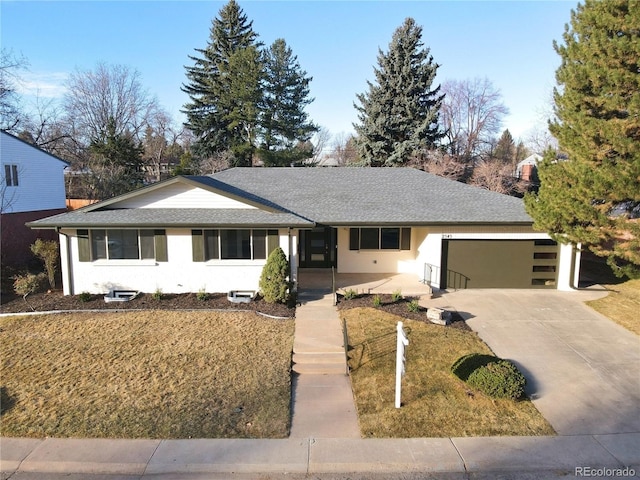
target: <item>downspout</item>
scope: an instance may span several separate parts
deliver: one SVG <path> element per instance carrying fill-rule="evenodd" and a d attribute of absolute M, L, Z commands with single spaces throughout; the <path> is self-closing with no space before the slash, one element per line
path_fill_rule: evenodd
<path fill-rule="evenodd" d="M 294 292 L 297 292 L 297 265 L 294 265 L 294 260 L 295 258 L 293 252 L 294 251 L 293 246 L 293 242 L 291 234 L 291 227 L 287 227 L 288 231 L 288 247 L 289 253 L 288 251 L 289 258 L 290 274 L 291 278 L 290 279 L 292 283 L 292 288 Z M 295 267 L 295 276 L 293 273 Z"/>

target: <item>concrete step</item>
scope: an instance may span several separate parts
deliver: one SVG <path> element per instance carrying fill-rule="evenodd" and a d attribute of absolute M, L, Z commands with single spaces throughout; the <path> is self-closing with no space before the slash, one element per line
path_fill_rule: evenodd
<path fill-rule="evenodd" d="M 293 371 L 299 374 L 328 375 L 346 375 L 346 366 L 343 361 L 343 364 L 335 363 L 299 364 L 295 364 L 291 367 Z"/>
<path fill-rule="evenodd" d="M 344 350 L 340 352 L 314 352 L 310 353 L 306 352 L 298 353 L 294 353 L 293 358 L 293 362 L 297 364 L 340 364 L 344 365 L 345 361 L 345 357 Z"/>
<path fill-rule="evenodd" d="M 293 358 L 293 365 L 292 370 L 297 373 L 302 374 L 346 374 L 346 359 L 343 351 L 341 352 L 332 352 L 294 353 Z"/>

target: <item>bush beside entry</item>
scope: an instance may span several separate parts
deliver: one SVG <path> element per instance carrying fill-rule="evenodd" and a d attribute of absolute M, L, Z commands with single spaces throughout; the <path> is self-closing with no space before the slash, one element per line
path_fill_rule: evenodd
<path fill-rule="evenodd" d="M 259 283 L 260 290 L 264 300 L 270 303 L 286 303 L 287 301 L 291 284 L 289 280 L 290 269 L 288 261 L 281 247 L 279 247 L 271 252 L 263 269 Z"/>
<path fill-rule="evenodd" d="M 516 400 L 523 396 L 526 379 L 512 362 L 491 355 L 481 354 L 471 354 L 460 358 L 452 365 L 452 372 L 471 387 L 480 391 L 489 396 L 496 398 L 507 398 Z"/>

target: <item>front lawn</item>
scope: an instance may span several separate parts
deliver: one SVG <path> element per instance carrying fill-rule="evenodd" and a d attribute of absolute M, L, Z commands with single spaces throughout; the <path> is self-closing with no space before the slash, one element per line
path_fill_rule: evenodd
<path fill-rule="evenodd" d="M 636 279 L 617 284 L 605 285 L 609 293 L 606 297 L 593 301 L 587 302 L 587 305 L 619 324 L 640 336 L 640 296 L 640 279 Z"/>
<path fill-rule="evenodd" d="M 142 311 L 138 312 L 82 313 L 0 318 L 2 435 L 26 437 L 188 438 L 282 438 L 288 435 L 290 423 L 290 369 L 294 321 L 265 318 L 249 312 L 197 312 Z"/>
<path fill-rule="evenodd" d="M 349 338 L 351 375 L 362 436 L 367 437 L 448 437 L 514 435 L 551 435 L 555 432 L 529 400 L 516 401 L 493 399 L 471 389 L 451 373 L 451 366 L 459 357 L 471 353 L 492 353 L 474 332 L 458 328 L 445 327 L 402 318 L 373 308 L 355 308 L 341 311 L 341 315 L 346 321 Z M 395 390 L 395 333 L 398 320 L 402 321 L 409 332 L 409 345 L 406 352 L 406 372 L 402 386 L 402 409 L 394 408 Z"/>

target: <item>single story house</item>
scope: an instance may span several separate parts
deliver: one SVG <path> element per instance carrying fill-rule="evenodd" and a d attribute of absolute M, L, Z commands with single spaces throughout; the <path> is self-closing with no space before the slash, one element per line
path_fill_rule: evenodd
<path fill-rule="evenodd" d="M 546 288 L 571 289 L 577 282 L 579 261 L 575 247 L 555 244 L 546 233 L 533 231 L 531 218 L 526 214 L 522 200 L 442 178 L 413 168 L 286 168 L 234 168 L 206 176 L 180 176 L 74 211 L 29 223 L 29 227 L 56 229 L 60 235 L 64 294 L 104 293 L 112 289 L 133 289 L 146 292 L 176 293 L 205 291 L 258 290 L 259 278 L 269 252 L 280 245 L 290 260 L 292 281 L 296 282 L 301 268 L 336 268 L 338 273 L 408 273 L 438 289 L 455 288 Z"/>

